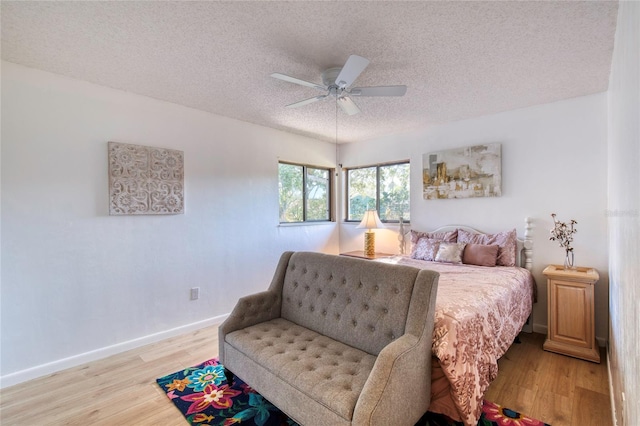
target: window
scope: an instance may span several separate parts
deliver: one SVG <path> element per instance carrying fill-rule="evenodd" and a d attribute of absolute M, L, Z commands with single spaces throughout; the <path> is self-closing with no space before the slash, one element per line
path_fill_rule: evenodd
<path fill-rule="evenodd" d="M 397 222 L 401 216 L 405 222 L 410 220 L 410 165 L 408 161 L 403 163 L 385 164 L 347 169 L 347 221 L 359 221 L 363 218 L 365 210 L 376 209 L 382 222 Z"/>
<path fill-rule="evenodd" d="M 281 223 L 315 222 L 331 220 L 331 169 L 281 162 L 279 166 L 279 219 Z"/>

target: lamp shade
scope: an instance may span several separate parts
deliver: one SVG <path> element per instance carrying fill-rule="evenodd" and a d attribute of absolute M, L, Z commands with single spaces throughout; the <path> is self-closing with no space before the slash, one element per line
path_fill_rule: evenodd
<path fill-rule="evenodd" d="M 367 210 L 365 213 L 363 218 L 360 224 L 355 228 L 362 228 L 371 229 L 380 228 L 384 228 L 384 226 L 380 220 L 378 214 L 376 210 Z"/>

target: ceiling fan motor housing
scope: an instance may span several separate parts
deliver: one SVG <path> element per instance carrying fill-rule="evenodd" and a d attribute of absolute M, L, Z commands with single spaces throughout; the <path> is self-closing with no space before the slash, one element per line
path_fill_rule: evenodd
<path fill-rule="evenodd" d="M 342 69 L 341 67 L 336 67 L 325 70 L 322 74 L 322 78 L 323 84 L 331 89 L 340 87 L 339 82 L 336 82 L 336 79 L 340 73 Z M 332 94 L 334 94 L 333 92 L 332 90 Z"/>

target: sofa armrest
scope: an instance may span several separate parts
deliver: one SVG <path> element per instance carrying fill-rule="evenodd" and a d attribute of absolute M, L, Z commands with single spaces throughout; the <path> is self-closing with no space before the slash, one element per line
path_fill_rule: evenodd
<path fill-rule="evenodd" d="M 435 311 L 435 301 L 439 274 L 432 271 L 421 271 L 417 276 L 404 335 L 384 347 L 378 356 L 355 407 L 352 424 L 363 425 L 415 424 L 428 409 L 430 401 L 432 348 Z"/>
<path fill-rule="evenodd" d="M 293 252 L 289 251 L 283 253 L 280 258 L 270 285 L 267 291 L 262 292 L 240 298 L 230 315 L 219 327 L 218 332 L 219 358 L 220 362 L 224 364 L 224 348 L 225 336 L 231 332 L 280 317 L 281 313 L 282 303 L 281 297 L 283 284 L 290 257 L 292 256 Z"/>
<path fill-rule="evenodd" d="M 238 330 L 267 321 L 280 317 L 281 307 L 281 294 L 271 291 L 264 291 L 259 293 L 254 294 L 240 298 L 238 302 L 227 319 L 218 327 L 219 358 L 220 362 L 224 364 L 224 352 L 223 348 L 226 335 L 234 331 Z"/>
<path fill-rule="evenodd" d="M 361 425 L 415 424 L 416 420 L 411 414 L 417 409 L 423 413 L 428 410 L 431 385 L 431 353 L 425 358 L 421 345 L 417 344 L 419 339 L 412 335 L 406 334 L 382 349 L 377 359 L 355 407 L 352 424 Z M 402 417 L 407 414 L 407 418 Z"/>

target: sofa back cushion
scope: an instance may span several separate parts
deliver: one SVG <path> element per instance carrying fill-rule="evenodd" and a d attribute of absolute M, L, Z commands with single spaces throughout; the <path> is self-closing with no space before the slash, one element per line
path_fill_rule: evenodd
<path fill-rule="evenodd" d="M 361 259 L 307 252 L 297 252 L 292 255 L 289 261 L 283 283 L 281 316 L 285 319 L 373 355 L 377 355 L 390 342 L 404 334 L 406 321 L 414 285 L 419 270 L 408 266 L 393 265 Z"/>

